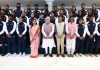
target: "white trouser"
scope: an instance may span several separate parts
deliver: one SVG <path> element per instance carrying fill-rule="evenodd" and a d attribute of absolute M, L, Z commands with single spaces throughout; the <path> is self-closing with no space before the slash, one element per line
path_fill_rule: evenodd
<path fill-rule="evenodd" d="M 45 48 L 45 53 L 47 54 L 49 54 L 47 53 L 52 54 L 52 47 L 49 47 L 49 53 L 48 51 L 48 47 Z"/>
<path fill-rule="evenodd" d="M 75 37 L 74 39 L 68 39 L 67 37 L 66 43 L 66 47 L 68 55 L 69 54 L 73 54 L 75 51 L 76 41 Z"/>

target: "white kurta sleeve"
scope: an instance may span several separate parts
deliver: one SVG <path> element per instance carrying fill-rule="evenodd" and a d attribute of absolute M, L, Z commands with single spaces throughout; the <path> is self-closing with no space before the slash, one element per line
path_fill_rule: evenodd
<path fill-rule="evenodd" d="M 25 27 L 25 29 L 22 34 L 23 36 L 27 31 L 27 27 L 26 23 L 24 23 Z"/>
<path fill-rule="evenodd" d="M 74 20 L 75 23 L 77 23 L 77 17 L 75 17 Z"/>
<path fill-rule="evenodd" d="M 46 37 L 47 36 L 45 32 L 44 31 L 44 26 L 45 22 L 42 27 L 42 34 Z"/>
<path fill-rule="evenodd" d="M 66 24 L 66 33 L 69 33 L 68 28 L 68 24 Z"/>
<path fill-rule="evenodd" d="M 55 20 L 55 23 L 58 23 L 58 16 Z"/>
<path fill-rule="evenodd" d="M 52 31 L 49 35 L 50 38 L 53 34 L 54 32 L 54 27 L 55 27 L 53 23 L 52 24 Z"/>
<path fill-rule="evenodd" d="M 16 31 L 16 23 L 17 22 L 13 21 L 14 25 L 12 31 L 9 33 L 12 34 Z"/>

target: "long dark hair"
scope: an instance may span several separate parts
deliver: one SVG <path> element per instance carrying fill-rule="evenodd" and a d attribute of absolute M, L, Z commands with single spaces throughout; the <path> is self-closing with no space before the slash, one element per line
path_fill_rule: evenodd
<path fill-rule="evenodd" d="M 33 21 L 35 20 L 36 21 L 36 25 L 37 23 L 36 19 L 34 19 L 32 21 L 31 28 L 33 25 Z"/>

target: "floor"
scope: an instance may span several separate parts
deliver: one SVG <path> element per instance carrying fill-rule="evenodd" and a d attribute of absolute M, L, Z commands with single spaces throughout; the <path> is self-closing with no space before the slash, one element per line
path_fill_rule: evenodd
<path fill-rule="evenodd" d="M 72 57 L 74 58 L 68 57 L 66 56 L 65 58 L 61 57 L 56 57 L 55 54 L 53 58 L 52 56 L 52 58 L 48 56 L 49 57 L 43 57 L 43 55 L 39 55 L 39 57 L 37 58 L 30 58 L 28 54 L 27 56 L 19 56 L 21 57 L 17 56 L 7 56 L 9 57 L 5 56 L 0 56 L 0 70 L 100 70 L 100 56 L 98 57 L 84 57 L 86 56 L 82 57 Z"/>

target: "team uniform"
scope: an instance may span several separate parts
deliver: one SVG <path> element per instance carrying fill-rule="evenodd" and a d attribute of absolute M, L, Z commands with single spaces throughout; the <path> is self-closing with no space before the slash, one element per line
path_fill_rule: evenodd
<path fill-rule="evenodd" d="M 85 46 L 84 43 L 86 34 L 87 29 L 86 28 L 85 24 L 78 24 L 77 27 L 77 32 L 76 45 L 76 53 L 80 55 L 85 53 L 84 52 L 85 47 L 83 46 Z M 84 39 L 80 39 L 80 37 L 83 37 Z"/>
<path fill-rule="evenodd" d="M 4 53 L 5 51 L 5 45 L 4 38 L 5 26 L 5 22 L 1 21 L 0 22 L 0 55 L 4 56 L 2 55 L 6 54 Z"/>
<path fill-rule="evenodd" d="M 20 22 L 18 23 L 17 24 L 17 28 L 16 29 L 17 35 L 18 47 L 18 51 L 19 55 L 23 54 L 24 56 L 26 52 L 26 38 L 27 26 L 25 22 Z"/>
<path fill-rule="evenodd" d="M 100 52 L 99 53 L 100 43 L 100 22 L 98 22 L 96 26 L 96 33 L 95 40 L 96 38 L 95 43 L 95 47 L 96 49 L 95 54 L 99 54 Z"/>
<path fill-rule="evenodd" d="M 6 28 L 5 29 L 7 37 L 7 48 L 8 56 L 11 52 L 11 54 L 15 54 L 16 52 L 16 41 L 15 36 L 16 26 L 16 22 L 14 21 L 8 21 L 6 24 Z"/>
<path fill-rule="evenodd" d="M 85 53 L 93 53 L 93 49 L 95 45 L 93 44 L 95 44 L 95 40 L 96 28 L 96 23 L 92 22 L 88 22 L 86 25 L 87 29 L 87 36 L 88 34 L 86 44 L 86 49 Z M 90 37 L 90 35 L 93 35 L 93 37 Z"/>

